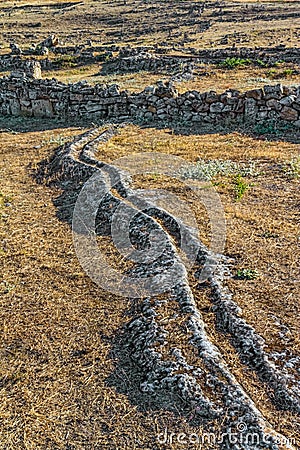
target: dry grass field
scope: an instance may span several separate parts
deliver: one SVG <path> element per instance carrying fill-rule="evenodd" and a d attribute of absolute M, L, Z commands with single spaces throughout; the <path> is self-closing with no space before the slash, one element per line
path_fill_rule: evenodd
<path fill-rule="evenodd" d="M 0 8 L 0 20 L 2 24 L 2 38 L 3 46 L 7 46 L 10 39 L 25 43 L 38 42 L 53 32 L 59 34 L 65 43 L 78 44 L 90 39 L 98 43 L 128 43 L 136 45 L 152 45 L 158 43 L 181 44 L 184 33 L 188 33 L 190 44 L 197 47 L 230 45 L 235 44 L 245 46 L 269 46 L 283 44 L 296 47 L 300 37 L 299 6 L 297 1 L 251 1 L 241 0 L 234 2 L 214 2 L 190 1 L 176 1 L 168 0 L 147 2 L 138 0 L 118 1 L 114 2 L 91 0 L 79 1 L 35 0 L 27 1 L 2 1 Z M 222 44 L 224 38 L 227 44 Z"/>
<path fill-rule="evenodd" d="M 20 118 L 1 118 L 0 128 L 0 450 L 121 450 L 214 449 L 220 447 L 158 443 L 156 436 L 167 428 L 172 433 L 203 433 L 206 428 L 192 426 L 188 418 L 161 408 L 153 408 L 142 393 L 137 393 L 134 381 L 119 365 L 116 338 L 129 320 L 130 300 L 105 291 L 91 281 L 80 266 L 73 245 L 71 227 L 59 218 L 56 200 L 62 193 L 58 188 L 37 183 L 34 174 L 42 160 L 49 157 L 56 148 L 85 130 L 74 125 Z M 188 162 L 226 160 L 247 165 L 255 163 L 255 171 L 239 179 L 232 174 L 214 176 L 213 184 L 223 203 L 227 225 L 225 254 L 232 259 L 232 277 L 226 280 L 235 301 L 242 309 L 243 316 L 265 340 L 270 359 L 287 373 L 299 378 L 300 369 L 290 368 L 288 362 L 300 356 L 300 182 L 299 137 L 290 130 L 262 129 L 250 130 L 246 128 L 209 130 L 158 128 L 127 124 L 109 141 L 99 145 L 97 156 L 100 161 L 111 162 L 123 156 L 145 152 L 159 152 L 182 157 Z M 89 38 L 97 45 L 148 45 L 166 43 L 171 46 L 206 48 L 237 46 L 299 46 L 300 32 L 299 1 L 244 1 L 206 2 L 202 13 L 203 1 L 110 1 L 5 0 L 0 3 L 0 53 L 6 53 L 12 40 L 26 48 L 55 32 L 66 45 L 85 43 Z M 300 419 L 294 413 L 278 409 L 270 399 L 268 388 L 251 369 L 243 365 L 229 338 L 216 330 L 213 306 L 206 289 L 195 290 L 195 297 L 212 342 L 220 348 L 227 365 L 273 428 L 294 442 L 294 448 L 300 448 Z M 233 71 L 207 64 L 203 69 L 208 75 L 196 74 L 194 80 L 178 84 L 179 92 L 190 89 L 223 91 L 229 87 L 243 90 L 260 87 L 267 83 L 299 84 L 298 65 L 279 63 L 275 70 L 248 66 Z M 85 79 L 92 83 L 115 83 L 131 91 L 138 91 L 160 79 L 162 75 L 149 73 L 100 75 L 101 65 L 93 64 L 78 68 L 67 67 L 45 74 L 69 83 Z M 179 179 L 174 180 L 154 175 L 139 175 L 134 180 L 135 188 L 164 189 L 176 195 L 189 205 L 197 219 L 202 240 L 209 245 L 209 222 L 197 200 Z M 111 243 L 102 241 L 101 248 L 111 260 L 116 257 Z M 242 269 L 256 274 L 252 279 L 240 279 L 237 275 Z M 182 43 L 184 33 L 188 33 L 191 43 Z M 190 284 L 195 287 L 198 282 L 190 273 Z M 174 330 L 179 325 L 173 321 L 166 325 Z M 294 69 L 295 73 L 286 72 L 287 67 Z M 192 351 L 188 356 L 193 361 Z"/>

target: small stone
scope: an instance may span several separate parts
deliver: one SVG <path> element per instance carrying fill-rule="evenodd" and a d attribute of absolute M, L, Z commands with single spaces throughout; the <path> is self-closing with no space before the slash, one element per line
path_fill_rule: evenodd
<path fill-rule="evenodd" d="M 280 104 L 285 105 L 283 106 L 288 106 L 292 105 L 292 103 L 296 100 L 296 96 L 292 95 L 288 95 L 290 96 L 285 97 L 280 100 Z"/>
<path fill-rule="evenodd" d="M 118 96 L 120 95 L 119 86 L 115 84 L 114 84 L 110 86 L 109 85 L 108 92 L 110 96 Z"/>
<path fill-rule="evenodd" d="M 263 93 L 262 89 L 254 89 L 252 90 L 251 90 L 246 93 L 246 97 L 248 98 L 252 98 L 256 100 L 261 100 L 263 95 Z"/>
<path fill-rule="evenodd" d="M 54 35 L 50 35 L 50 36 L 39 44 L 39 47 L 44 47 L 49 48 L 56 47 L 59 43 L 59 39 Z"/>
<path fill-rule="evenodd" d="M 215 102 L 217 103 L 212 103 L 210 106 L 210 112 L 213 113 L 218 113 L 222 112 L 224 108 L 224 104 L 220 102 Z"/>
<path fill-rule="evenodd" d="M 19 46 L 18 45 L 18 44 L 11 42 L 13 43 L 10 43 L 11 54 L 14 55 L 18 55 L 22 54 L 22 52 Z"/>
<path fill-rule="evenodd" d="M 298 118 L 298 112 L 294 109 L 286 106 L 285 105 L 280 113 L 280 117 L 285 120 L 290 121 L 296 121 Z"/>
<path fill-rule="evenodd" d="M 265 100 L 274 99 L 281 99 L 284 94 L 283 93 L 283 86 L 280 84 L 274 86 L 272 85 L 268 85 L 264 86 L 264 96 Z"/>
<path fill-rule="evenodd" d="M 156 113 L 157 110 L 154 106 L 150 105 L 148 107 L 148 111 L 152 113 Z"/>
<path fill-rule="evenodd" d="M 220 97 L 215 91 L 211 91 L 206 94 L 206 96 L 205 101 L 210 104 L 215 103 L 219 101 Z"/>
<path fill-rule="evenodd" d="M 276 111 L 278 111 L 282 109 L 281 101 L 280 103 L 279 101 L 275 99 L 271 99 L 266 102 L 267 107 L 272 109 Z"/>
<path fill-rule="evenodd" d="M 300 120 L 298 120 L 294 122 L 294 125 L 295 127 L 300 129 Z"/>

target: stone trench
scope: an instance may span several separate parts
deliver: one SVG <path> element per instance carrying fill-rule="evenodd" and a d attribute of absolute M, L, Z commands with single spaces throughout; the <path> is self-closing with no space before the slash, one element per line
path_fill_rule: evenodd
<path fill-rule="evenodd" d="M 144 285 L 161 276 L 172 267 L 176 274 L 176 282 L 165 293 L 164 300 L 158 295 L 152 294 L 130 299 L 139 305 L 132 318 L 123 328 L 120 335 L 120 365 L 125 354 L 129 360 L 131 367 L 138 375 L 138 390 L 151 400 L 159 399 L 159 407 L 187 416 L 192 410 L 194 423 L 221 427 L 223 433 L 238 433 L 241 437 L 240 424 L 246 425 L 244 433 L 257 435 L 260 443 L 244 440 L 233 444 L 225 440 L 220 445 L 219 449 L 242 450 L 258 450 L 263 448 L 274 450 L 293 447 L 287 443 L 283 446 L 277 442 L 289 442 L 269 424 L 245 390 L 230 371 L 222 356 L 222 348 L 217 348 L 209 339 L 204 321 L 195 301 L 193 291 L 188 280 L 188 274 L 179 252 L 182 237 L 196 253 L 195 278 L 207 263 L 207 280 L 218 332 L 222 332 L 227 335 L 238 353 L 242 364 L 254 371 L 263 383 L 277 408 L 300 413 L 300 393 L 295 384 L 272 363 L 264 349 L 264 339 L 243 319 L 243 313 L 224 284 L 224 274 L 229 272 L 228 261 L 225 256 L 213 254 L 198 238 L 195 230 L 184 224 L 181 220 L 149 200 L 144 201 L 142 209 L 137 204 L 135 190 L 131 188 L 131 178 L 116 166 L 98 160 L 95 156 L 99 143 L 106 142 L 119 131 L 117 125 L 109 125 L 104 131 L 96 128 L 78 136 L 71 142 L 59 147 L 49 159 L 41 163 L 36 175 L 38 181 L 59 186 L 66 194 L 76 197 L 85 182 L 97 174 L 100 185 L 108 192 L 101 200 L 96 219 L 96 228 L 100 234 L 111 234 L 111 226 L 115 212 L 121 206 L 126 207 L 133 218 L 130 222 L 130 233 L 133 243 L 139 244 L 141 250 L 147 250 L 151 233 L 156 232 L 165 240 L 165 251 L 155 261 L 134 263 L 129 272 Z M 180 348 L 172 348 L 170 334 L 157 319 L 163 302 L 167 308 L 175 308 L 176 314 L 183 320 L 186 331 L 186 345 L 197 354 L 197 364 L 189 364 Z M 85 219 L 85 208 L 81 211 L 83 220 L 76 232 L 83 235 L 96 232 Z M 83 206 L 90 209 L 90 200 L 88 196 Z M 59 207 L 64 210 L 64 201 Z"/>

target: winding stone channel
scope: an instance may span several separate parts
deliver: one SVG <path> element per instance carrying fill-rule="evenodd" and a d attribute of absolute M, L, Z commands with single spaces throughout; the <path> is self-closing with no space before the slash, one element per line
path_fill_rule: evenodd
<path fill-rule="evenodd" d="M 152 399 L 160 399 L 160 406 L 187 416 L 193 411 L 193 421 L 221 429 L 224 434 L 237 433 L 240 437 L 234 445 L 226 438 L 220 444 L 221 449 L 249 450 L 293 448 L 285 437 L 276 432 L 263 416 L 252 399 L 230 371 L 222 356 L 222 351 L 210 341 L 203 318 L 196 304 L 186 268 L 179 253 L 180 241 L 182 234 L 196 252 L 195 276 L 209 260 L 207 278 L 218 330 L 227 333 L 243 364 L 251 368 L 272 394 L 272 399 L 278 408 L 292 410 L 295 414 L 300 412 L 299 392 L 289 385 L 287 378 L 270 361 L 264 349 L 264 341 L 244 319 L 242 312 L 224 285 L 224 273 L 228 270 L 226 257 L 214 254 L 199 241 L 194 230 L 184 224 L 177 218 L 149 200 L 145 200 L 141 209 L 137 203 L 135 192 L 126 173 L 117 167 L 98 160 L 95 156 L 99 143 L 108 141 L 117 131 L 117 127 L 110 126 L 104 131 L 96 128 L 78 136 L 73 141 L 58 148 L 52 157 L 40 164 L 37 177 L 40 182 L 55 183 L 69 193 L 75 193 L 75 200 L 85 182 L 97 174 L 100 185 L 105 188 L 107 193 L 101 200 L 96 219 L 96 228 L 110 234 L 114 214 L 118 208 L 123 207 L 130 213 L 130 234 L 132 241 L 144 250 L 149 245 L 151 233 L 156 232 L 165 240 L 165 250 L 154 262 L 135 262 L 126 275 L 136 276 L 145 287 L 150 286 L 153 278 L 161 276 L 172 267 L 176 273 L 176 282 L 164 293 L 163 300 L 160 295 L 138 296 L 139 306 L 135 316 L 123 327 L 121 347 L 139 375 L 139 390 Z M 191 364 L 183 354 L 182 350 L 170 345 L 170 334 L 159 319 L 162 304 L 176 313 L 184 323 L 186 344 L 197 356 L 197 364 Z M 95 233 L 86 219 L 82 208 L 82 224 L 77 226 L 76 233 L 89 235 Z M 258 436 L 258 441 L 247 438 L 249 434 Z M 85 205 L 88 212 L 90 199 L 87 195 Z M 240 423 L 245 429 L 241 431 Z"/>

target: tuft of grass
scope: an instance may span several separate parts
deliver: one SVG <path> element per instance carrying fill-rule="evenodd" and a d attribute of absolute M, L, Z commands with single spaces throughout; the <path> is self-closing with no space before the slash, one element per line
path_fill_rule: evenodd
<path fill-rule="evenodd" d="M 8 195 L 4 194 L 1 192 L 0 193 L 0 209 L 4 207 L 9 206 L 12 200 L 12 195 Z"/>
<path fill-rule="evenodd" d="M 256 269 L 244 268 L 237 270 L 237 274 L 236 277 L 241 280 L 253 280 L 258 278 L 260 274 L 259 273 Z"/>
<path fill-rule="evenodd" d="M 239 169 L 238 164 L 232 161 L 228 160 L 207 160 L 200 159 L 194 164 L 190 164 L 185 166 L 181 169 L 180 174 L 183 179 L 196 179 L 202 181 L 211 181 L 215 176 L 220 175 L 228 175 L 236 173 Z"/>
<path fill-rule="evenodd" d="M 300 177 L 300 156 L 296 157 L 294 157 L 290 160 L 289 161 L 285 161 L 283 165 L 282 166 L 282 170 L 288 178 L 292 179 L 296 179 Z"/>
<path fill-rule="evenodd" d="M 46 140 L 43 140 L 41 144 L 42 146 L 51 145 L 55 144 L 56 145 L 60 146 L 66 143 L 71 138 L 62 135 L 54 136 L 55 135 L 51 136 Z"/>
<path fill-rule="evenodd" d="M 77 65 L 77 57 L 73 55 L 63 55 L 53 60 L 54 65 L 60 68 L 67 68 L 76 67 Z"/>
<path fill-rule="evenodd" d="M 274 238 L 275 239 L 279 237 L 279 235 L 278 234 L 268 230 L 264 231 L 261 235 L 261 237 L 268 239 Z"/>
<path fill-rule="evenodd" d="M 5 280 L 0 283 L 0 293 L 3 294 L 7 294 L 13 290 L 14 290 L 16 286 L 15 285 L 10 283 Z"/>
<path fill-rule="evenodd" d="M 241 200 L 247 190 L 249 189 L 250 185 L 247 183 L 245 181 L 239 172 L 238 174 L 233 177 L 233 181 L 236 198 L 236 202 L 237 201 Z"/>

